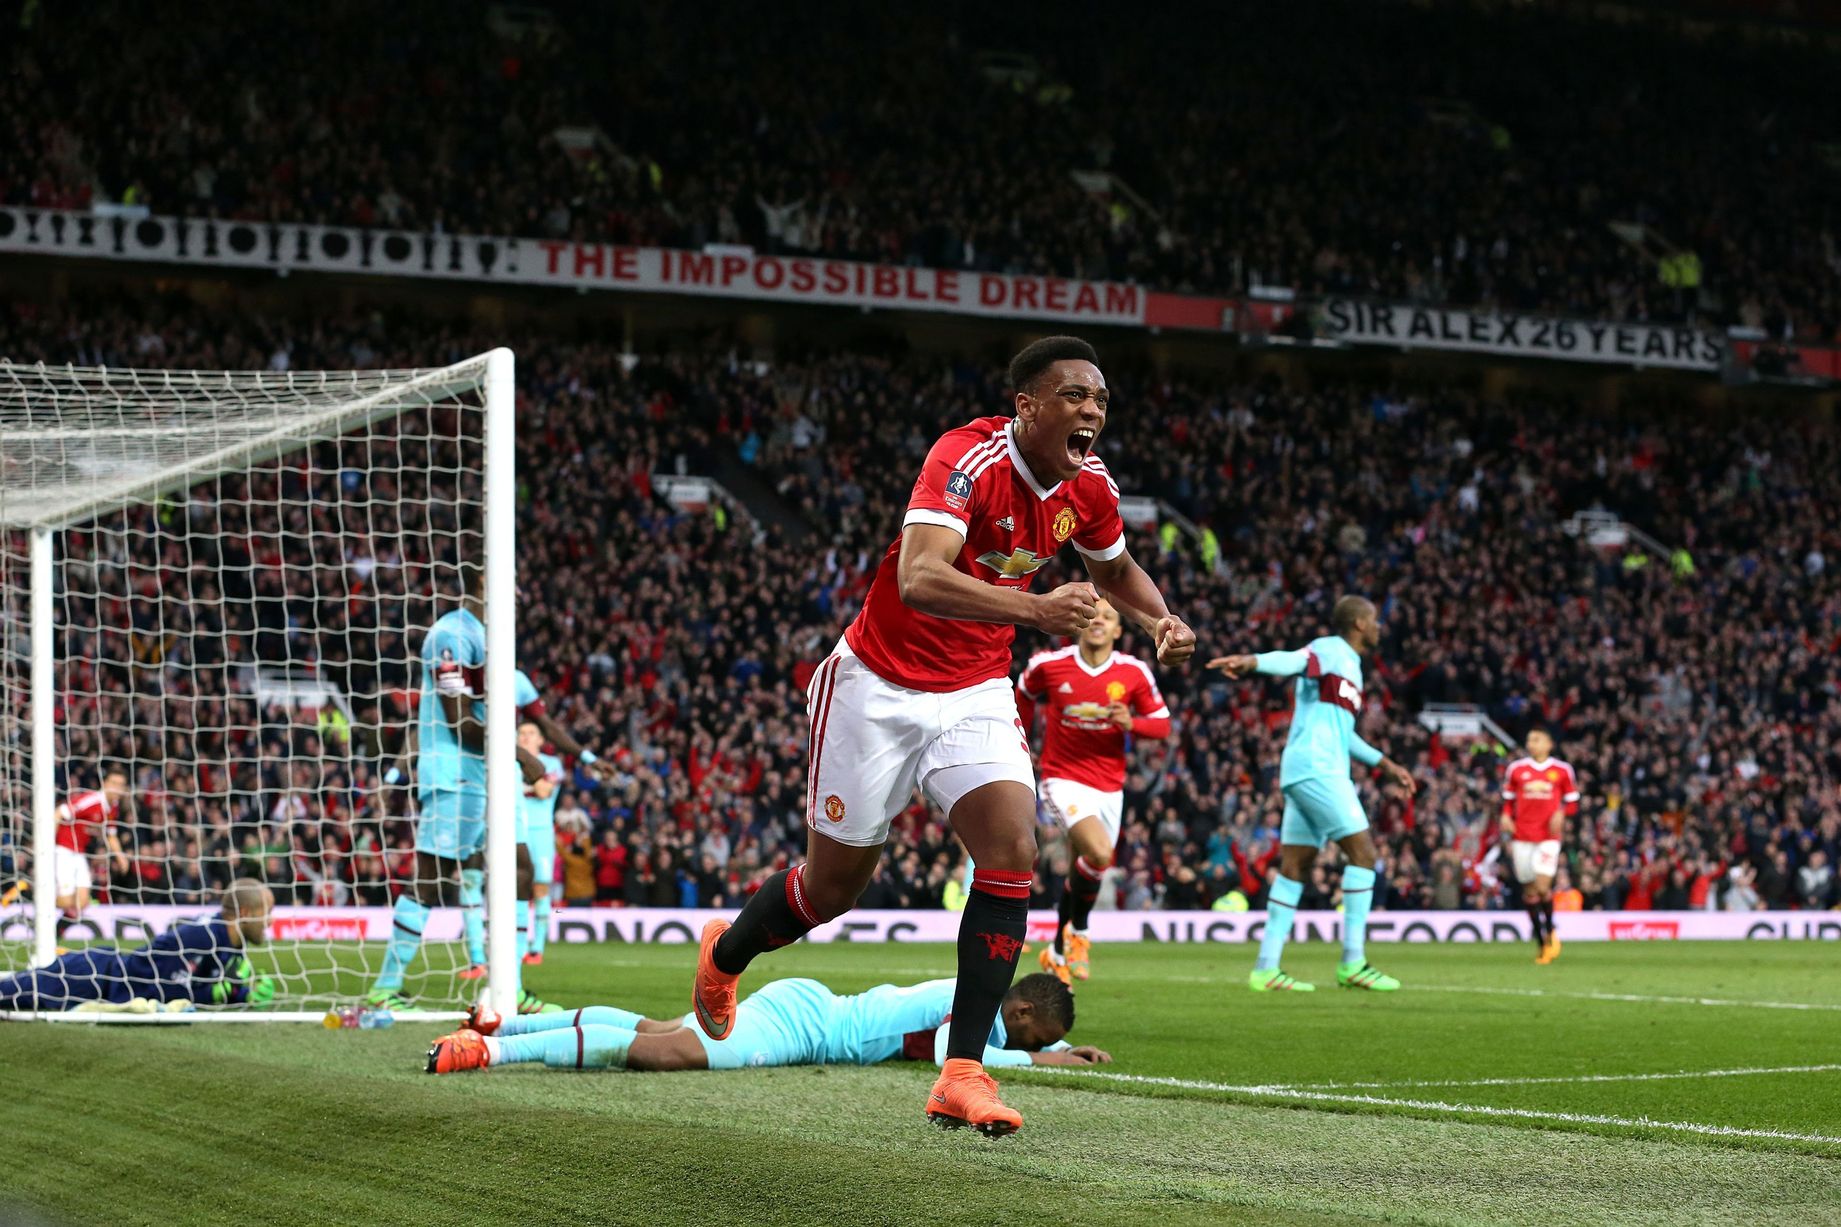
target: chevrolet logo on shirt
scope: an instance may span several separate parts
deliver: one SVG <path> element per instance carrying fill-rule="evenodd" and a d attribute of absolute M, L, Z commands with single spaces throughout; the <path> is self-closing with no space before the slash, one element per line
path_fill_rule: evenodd
<path fill-rule="evenodd" d="M 1004 578 L 1012 579 L 1030 575 L 1047 563 L 1048 557 L 1038 558 L 1033 552 L 1022 549 L 1015 549 L 1007 556 L 994 550 L 979 556 L 978 561 L 996 571 Z"/>

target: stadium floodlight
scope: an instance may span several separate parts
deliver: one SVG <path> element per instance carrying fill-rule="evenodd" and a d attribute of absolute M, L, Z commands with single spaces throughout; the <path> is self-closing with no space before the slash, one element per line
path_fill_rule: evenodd
<path fill-rule="evenodd" d="M 327 940 L 310 907 L 404 885 L 354 879 L 355 865 L 407 865 L 408 818 L 395 816 L 378 779 L 401 752 L 414 717 L 422 637 L 482 567 L 485 575 L 489 980 L 496 1009 L 515 1010 L 515 838 L 520 783 L 515 746 L 515 490 L 513 353 L 503 348 L 437 370 L 191 371 L 0 364 L 0 857 L 31 885 L 0 910 L 0 975 L 49 962 L 57 946 L 56 806 L 114 764 L 130 772 L 130 802 L 121 815 L 133 870 L 97 880 L 117 901 L 192 904 L 237 875 L 269 878 L 288 934 L 251 957 L 279 986 L 268 1006 L 194 1012 L 186 1018 L 320 1019 L 329 1005 L 353 1003 L 382 963 L 383 941 Z M 429 943 L 410 972 L 407 994 L 444 1015 L 463 1003 L 462 956 L 451 943 Z M 95 935 L 79 921 L 72 940 Z"/>

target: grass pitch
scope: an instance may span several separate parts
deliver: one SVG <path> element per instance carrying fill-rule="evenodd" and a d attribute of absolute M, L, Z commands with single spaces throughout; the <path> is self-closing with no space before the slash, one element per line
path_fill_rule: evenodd
<path fill-rule="evenodd" d="M 0 1221 L 31 1214 L 48 1223 L 300 1222 L 697 1224 L 1188 1223 L 1841 1223 L 1841 963 L 1833 946 L 1797 943 L 1577 944 L 1554 967 L 1534 967 L 1524 946 L 1374 946 L 1373 960 L 1407 984 L 1389 997 L 1335 991 L 1331 947 L 1297 946 L 1287 968 L 1320 984 L 1316 995 L 1252 995 L 1243 987 L 1252 952 L 1243 946 L 1107 946 L 1096 949 L 1095 979 L 1080 991 L 1075 1039 L 1113 1050 L 1111 1067 L 1008 1076 L 1005 1095 L 1028 1119 L 1022 1134 L 998 1142 L 932 1130 L 921 1118 L 932 1067 L 912 1065 L 660 1075 L 560 1073 L 533 1066 L 437 1080 L 420 1072 L 434 1028 L 404 1024 L 383 1032 L 330 1032 L 309 1025 L 124 1027 L 0 1023 L 0 1082 L 6 1090 Z M 670 1017 L 686 1008 L 692 947 L 556 946 L 528 981 L 543 997 L 570 1004 L 607 1002 Z M 951 974 L 952 950 L 941 945 L 801 945 L 762 959 L 744 987 L 778 975 L 815 975 L 840 991 Z"/>

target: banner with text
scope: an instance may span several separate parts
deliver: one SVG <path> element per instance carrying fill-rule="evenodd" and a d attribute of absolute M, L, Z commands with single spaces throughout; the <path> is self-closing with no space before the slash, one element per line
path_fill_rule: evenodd
<path fill-rule="evenodd" d="M 1732 940 L 1841 940 L 1841 913 L 1785 912 L 1582 912 L 1557 914 L 1558 933 L 1567 941 Z M 564 908 L 552 912 L 552 941 L 567 943 L 693 943 L 708 919 L 731 913 L 696 909 Z M 1264 934 L 1264 912 L 1094 912 L 1089 930 L 1097 942 L 1254 943 Z M 1526 916 L 1511 912 L 1401 911 L 1372 913 L 1368 937 L 1375 942 L 1520 942 L 1529 939 Z M 947 911 L 858 911 L 819 927 L 806 939 L 816 942 L 951 942 L 957 938 L 960 916 Z M 386 941 L 391 933 L 392 911 L 383 907 L 277 907 L 270 935 L 277 942 Z M 61 943 L 101 940 L 129 943 L 150 939 L 176 922 L 213 916 L 214 908 L 98 904 L 60 933 Z M 1334 912 L 1299 912 L 1296 940 L 1340 942 L 1341 916 Z M 457 908 L 432 912 L 425 938 L 439 942 L 459 941 L 463 925 Z M 0 941 L 26 941 L 30 934 L 30 910 L 17 906 L 0 912 Z M 1055 913 L 1037 910 L 1029 919 L 1029 941 L 1052 941 Z"/>
<path fill-rule="evenodd" d="M 1719 371 L 1724 357 L 1724 339 L 1692 327 L 1637 323 L 1594 322 L 1545 316 L 1336 299 L 1323 302 L 1319 321 L 1325 335 L 1346 342 L 1515 357 L 1703 371 Z"/>
<path fill-rule="evenodd" d="M 692 295 L 818 305 L 948 312 L 962 315 L 1132 326 L 1158 323 L 1146 312 L 1150 298 L 1177 299 L 1123 283 L 874 264 L 817 257 L 761 255 L 748 250 L 694 251 L 542 239 L 450 235 L 347 227 L 200 219 L 99 217 L 88 213 L 0 208 L 0 252 L 301 272 L 343 273 Z M 1212 322 L 1189 322 L 1192 313 L 1166 309 L 1172 327 L 1219 327 L 1218 309 Z"/>

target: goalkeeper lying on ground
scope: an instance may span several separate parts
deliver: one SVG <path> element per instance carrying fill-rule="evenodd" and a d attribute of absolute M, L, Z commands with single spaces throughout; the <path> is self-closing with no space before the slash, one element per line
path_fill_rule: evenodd
<path fill-rule="evenodd" d="M 47 967 L 0 978 L 0 1011 L 127 1010 L 140 1001 L 171 1007 L 189 1002 L 197 1005 L 264 1004 L 275 996 L 275 983 L 268 975 L 256 975 L 243 947 L 264 943 L 273 898 L 267 886 L 252 879 L 237 879 L 226 892 L 218 920 L 177 924 L 144 947 L 127 951 L 104 945 L 63 954 Z"/>
<path fill-rule="evenodd" d="M 467 1028 L 437 1040 L 427 1057 L 426 1072 L 442 1074 L 538 1061 L 553 1068 L 667 1071 L 831 1064 L 867 1065 L 893 1059 L 943 1061 L 955 981 L 943 978 L 911 986 L 882 985 L 857 995 L 839 996 L 812 979 L 781 979 L 767 984 L 739 1003 L 731 1037 L 718 1041 L 708 1038 L 692 1017 L 656 1021 L 616 1007 L 598 1006 L 547 1015 L 501 1017 L 480 1005 L 469 1011 Z M 1074 1020 L 1074 1000 L 1069 988 L 1052 975 L 1032 974 L 1016 982 L 1003 1000 L 982 1058 L 985 1066 L 1083 1065 L 1111 1060 L 1109 1054 L 1093 1047 L 1070 1048 L 1063 1040 Z"/>

